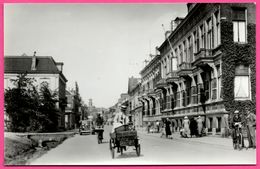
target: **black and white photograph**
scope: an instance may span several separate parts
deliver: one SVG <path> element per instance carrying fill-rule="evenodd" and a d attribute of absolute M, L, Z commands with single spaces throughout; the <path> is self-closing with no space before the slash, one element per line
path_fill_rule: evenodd
<path fill-rule="evenodd" d="M 4 3 L 4 10 L 4 166 L 81 165 L 87 166 L 136 165 L 256 165 L 256 7 L 256 3 L 198 3 L 181 3 Z"/>

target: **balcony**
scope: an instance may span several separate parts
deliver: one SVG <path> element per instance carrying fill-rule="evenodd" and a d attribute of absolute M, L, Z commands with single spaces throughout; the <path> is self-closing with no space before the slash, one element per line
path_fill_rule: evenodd
<path fill-rule="evenodd" d="M 178 81 L 179 78 L 177 74 L 177 71 L 171 71 L 173 72 L 169 72 L 166 77 L 166 82 L 169 83 L 175 82 Z"/>
<path fill-rule="evenodd" d="M 160 79 L 156 84 L 156 88 L 163 88 L 167 86 L 166 79 L 164 78 Z"/>
<path fill-rule="evenodd" d="M 192 64 L 194 65 L 192 66 L 202 67 L 208 64 L 208 63 L 212 63 L 213 62 L 212 51 L 213 50 L 203 48 L 201 49 L 200 50 L 200 51 L 194 54 L 195 58 L 195 60 Z"/>
<path fill-rule="evenodd" d="M 181 63 L 179 67 L 179 71 L 177 72 L 178 76 L 182 77 L 185 76 L 189 76 L 187 75 L 192 73 L 192 68 L 191 63 L 188 63 L 184 62 L 182 63 Z"/>

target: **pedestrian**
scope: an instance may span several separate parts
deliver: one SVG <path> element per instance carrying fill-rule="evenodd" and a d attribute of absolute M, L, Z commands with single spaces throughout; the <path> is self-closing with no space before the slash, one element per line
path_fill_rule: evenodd
<path fill-rule="evenodd" d="M 249 147 L 251 147 L 255 149 L 256 147 L 255 133 L 256 127 L 256 115 L 252 112 L 248 110 L 246 114 L 246 125 L 248 129 L 248 135 L 249 143 Z"/>
<path fill-rule="evenodd" d="M 170 125 L 171 123 L 168 118 L 166 118 L 165 123 L 165 128 L 166 138 L 168 138 L 168 136 L 172 135 Z"/>
<path fill-rule="evenodd" d="M 203 122 L 201 116 L 198 116 L 197 120 L 198 132 L 198 136 L 200 136 L 201 138 L 202 134 Z"/>
<path fill-rule="evenodd" d="M 231 121 L 230 125 L 231 123 L 232 133 L 232 137 L 233 143 L 236 143 L 238 141 L 237 138 L 238 140 L 237 136 L 237 132 L 239 132 L 238 129 L 237 124 L 238 126 L 240 122 L 240 126 L 242 122 L 240 115 L 239 116 L 239 111 L 237 110 L 235 110 L 233 114 L 233 118 L 232 116 Z"/>
<path fill-rule="evenodd" d="M 147 132 L 150 133 L 151 123 L 149 121 L 147 127 Z"/>
<path fill-rule="evenodd" d="M 156 125 L 157 133 L 159 133 L 160 129 L 160 123 L 157 119 L 156 121 Z"/>
<path fill-rule="evenodd" d="M 190 122 L 187 116 L 185 116 L 183 122 L 183 134 L 187 136 L 189 135 L 190 131 L 189 127 L 190 123 Z"/>
<path fill-rule="evenodd" d="M 199 135 L 198 134 L 197 130 L 198 132 L 198 127 L 197 122 L 194 118 L 193 116 L 190 121 L 190 133 L 191 139 L 193 135 L 195 136 Z"/>
<path fill-rule="evenodd" d="M 160 129 L 161 137 L 160 135 L 161 138 L 166 135 L 165 132 L 165 124 L 162 124 L 161 128 Z"/>

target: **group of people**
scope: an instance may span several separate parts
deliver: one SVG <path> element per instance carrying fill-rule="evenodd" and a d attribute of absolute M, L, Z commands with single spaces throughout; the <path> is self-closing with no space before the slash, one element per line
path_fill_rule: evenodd
<path fill-rule="evenodd" d="M 245 128 L 247 133 L 247 137 L 249 142 L 249 148 L 256 148 L 256 140 L 255 136 L 256 128 L 256 115 L 252 112 L 248 110 L 247 110 L 245 114 L 241 113 L 237 110 L 235 112 L 234 110 L 233 118 L 232 116 L 230 126 L 232 130 L 232 136 L 233 142 L 235 141 L 236 137 L 236 133 L 241 131 L 236 131 L 239 129 L 235 127 L 237 123 L 241 123 L 241 127 Z"/>
<path fill-rule="evenodd" d="M 241 114 L 238 110 L 236 110 L 230 122 L 230 127 L 232 131 L 232 137 L 234 141 L 235 133 L 235 123 L 240 121 L 247 130 L 247 132 L 249 143 L 249 147 L 255 148 L 256 146 L 255 140 L 256 118 L 255 114 L 249 111 L 248 110 L 245 114 Z M 204 134 L 203 125 L 204 122 L 201 116 L 189 118 L 185 115 L 180 132 L 181 136 L 186 138 L 190 137 L 191 138 L 195 136 L 196 137 L 200 137 Z M 127 124 L 129 124 L 129 120 L 125 114 L 126 110 L 126 106 L 122 105 L 121 107 L 121 111 L 118 112 L 115 116 L 113 122 L 112 133 L 114 132 L 117 127 Z M 162 134 L 161 136 L 165 135 L 167 139 L 168 138 L 172 138 L 171 136 L 173 131 L 171 129 L 171 121 L 167 118 L 166 118 L 163 123 L 162 128 L 160 122 L 157 120 L 155 124 L 155 128 L 156 132 L 161 132 Z M 99 126 L 101 122 L 103 125 L 103 120 L 99 115 L 96 122 Z M 152 125 L 148 125 L 148 133 L 149 131 Z"/>
<path fill-rule="evenodd" d="M 181 130 L 180 128 L 180 133 L 182 137 L 188 138 L 190 135 L 191 139 L 193 136 L 200 137 L 203 135 L 203 121 L 201 117 L 202 116 L 195 117 L 197 118 L 193 117 L 189 120 L 187 116 L 185 116 L 183 122 Z"/>

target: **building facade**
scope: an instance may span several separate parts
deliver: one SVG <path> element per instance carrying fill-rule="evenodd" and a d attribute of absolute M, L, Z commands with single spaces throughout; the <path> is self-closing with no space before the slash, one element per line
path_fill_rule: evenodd
<path fill-rule="evenodd" d="M 128 90 L 129 100 L 128 98 L 129 106 L 128 104 L 129 109 L 129 113 L 131 117 L 131 119 L 135 127 L 142 127 L 143 125 L 143 117 L 141 102 L 139 101 L 140 89 L 140 78 L 138 78 L 130 77 L 128 83 Z"/>
<path fill-rule="evenodd" d="M 9 88 L 13 88 L 14 86 L 11 80 L 16 79 L 18 75 L 26 73 L 28 78 L 34 78 L 35 80 L 34 85 L 40 89 L 41 84 L 44 82 L 48 83 L 51 91 L 58 93 L 58 99 L 59 101 L 56 106 L 59 111 L 59 127 L 64 129 L 65 125 L 65 119 L 66 95 L 66 84 L 67 80 L 63 74 L 62 70 L 63 68 L 63 63 L 59 62 L 55 62 L 53 58 L 49 56 L 32 56 L 4 56 L 4 87 L 5 89 Z M 8 117 L 5 118 L 8 119 Z"/>
<path fill-rule="evenodd" d="M 143 126 L 147 126 L 149 124 L 153 123 L 158 120 L 161 120 L 161 109 L 165 105 L 161 104 L 162 100 L 167 98 L 162 96 L 162 95 L 161 88 L 164 89 L 164 78 L 162 78 L 162 66 L 161 61 L 162 63 L 161 55 L 156 55 L 152 56 L 151 54 L 151 59 L 149 63 L 142 69 L 140 73 L 141 77 L 141 81 L 140 90 L 139 100 L 141 103 L 143 108 L 142 109 L 143 113 L 142 118 L 143 116 Z"/>
<path fill-rule="evenodd" d="M 223 4 L 215 3 L 188 4 L 188 13 L 185 18 L 176 18 L 173 23 L 175 23 L 175 28 L 158 49 L 160 51 L 160 55 L 154 57 L 146 67 L 140 72 L 142 79 L 140 100 L 143 107 L 143 121 L 146 122 L 160 120 L 166 118 L 170 119 L 175 130 L 179 130 L 186 115 L 190 118 L 200 116 L 203 118 L 205 127 L 207 131 L 213 134 L 218 134 L 224 131 L 228 124 L 228 120 L 236 109 L 242 112 L 249 110 L 255 112 L 255 95 L 256 91 L 255 87 L 256 83 L 255 76 L 255 39 L 256 35 L 255 30 L 255 4 L 251 3 L 227 3 Z"/>

